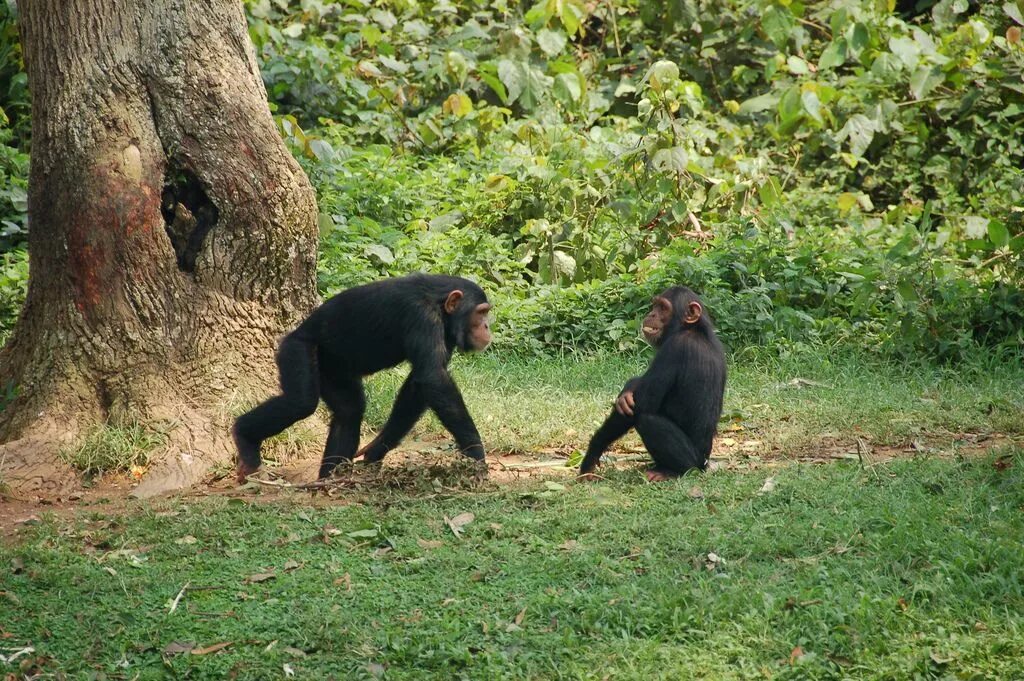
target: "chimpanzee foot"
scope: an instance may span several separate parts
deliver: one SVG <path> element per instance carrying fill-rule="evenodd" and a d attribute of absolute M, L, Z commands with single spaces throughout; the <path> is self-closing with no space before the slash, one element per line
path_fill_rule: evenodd
<path fill-rule="evenodd" d="M 232 429 L 231 433 L 238 452 L 238 458 L 236 468 L 236 477 L 239 484 L 245 484 L 247 476 L 255 472 L 260 468 L 261 462 L 259 451 L 259 445 L 252 442 L 240 433 L 237 424 Z"/>
<path fill-rule="evenodd" d="M 248 476 L 259 470 L 259 465 L 254 467 L 243 462 L 239 461 L 236 467 L 236 479 L 239 484 L 243 484 L 247 482 Z"/>
<path fill-rule="evenodd" d="M 679 477 L 679 473 L 667 469 L 659 468 L 651 468 L 646 471 L 646 477 L 649 482 L 661 482 L 673 479 Z"/>

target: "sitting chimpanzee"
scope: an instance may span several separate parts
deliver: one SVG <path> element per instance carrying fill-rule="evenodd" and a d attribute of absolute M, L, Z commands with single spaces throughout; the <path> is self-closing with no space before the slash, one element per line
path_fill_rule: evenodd
<path fill-rule="evenodd" d="M 488 312 L 491 308 L 481 287 L 465 279 L 451 276 L 417 274 L 350 288 L 328 300 L 282 340 L 277 356 L 282 394 L 270 399 L 238 418 L 232 431 L 239 453 L 237 472 L 240 481 L 259 467 L 261 442 L 314 413 L 321 397 L 333 415 L 318 478 L 326 478 L 339 463 L 361 455 L 369 462 L 380 461 L 409 431 L 429 406 L 455 439 L 462 453 L 476 460 L 485 459 L 481 438 L 447 367 L 454 349 L 476 351 L 485 349 L 491 340 Z M 411 363 L 411 373 L 399 391 L 391 415 L 376 438 L 356 454 L 365 402 L 362 378 L 406 360 Z"/>
<path fill-rule="evenodd" d="M 591 439 L 580 469 L 581 476 L 591 476 L 607 446 L 635 427 L 654 462 L 646 477 L 652 482 L 675 477 L 692 468 L 703 470 L 706 466 L 722 408 L 726 371 L 723 349 L 697 295 L 687 287 L 678 286 L 668 289 L 653 299 L 651 309 L 643 321 L 642 329 L 647 341 L 658 350 L 645 375 L 629 380 L 616 400 L 614 410 Z"/>

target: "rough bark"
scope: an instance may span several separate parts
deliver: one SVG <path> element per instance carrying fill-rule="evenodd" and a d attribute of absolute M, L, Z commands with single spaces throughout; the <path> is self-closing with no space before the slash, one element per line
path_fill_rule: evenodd
<path fill-rule="evenodd" d="M 275 377 L 270 363 L 277 334 L 307 313 L 315 303 L 316 209 L 312 188 L 275 130 L 239 0 L 22 0 L 19 4 L 21 34 L 32 95 L 33 129 L 29 201 L 31 274 L 27 300 L 14 335 L 0 355 L 0 385 L 16 385 L 17 397 L 0 415 L 0 480 L 16 489 L 58 493 L 76 480 L 57 454 L 95 424 L 140 422 L 169 434 L 167 450 L 135 492 L 150 494 L 193 484 L 211 465 L 231 457 L 225 406 L 247 382 L 264 386 Z"/>

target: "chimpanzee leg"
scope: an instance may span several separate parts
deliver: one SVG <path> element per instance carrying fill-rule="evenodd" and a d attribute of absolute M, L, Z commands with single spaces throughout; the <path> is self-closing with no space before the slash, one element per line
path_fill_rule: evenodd
<path fill-rule="evenodd" d="M 644 414 L 637 417 L 636 428 L 646 448 L 654 461 L 654 471 L 670 476 L 676 476 L 694 468 L 704 470 L 706 463 L 706 457 L 698 451 L 692 441 L 680 427 L 669 419 L 659 415 Z"/>
<path fill-rule="evenodd" d="M 328 476 L 339 463 L 352 460 L 358 447 L 360 426 L 365 408 L 365 396 L 361 379 L 357 377 L 344 378 L 330 377 L 320 373 L 321 396 L 332 414 L 327 441 L 318 477 L 322 479 Z"/>
<path fill-rule="evenodd" d="M 276 359 L 280 375 L 281 395 L 269 399 L 237 419 L 233 428 L 233 434 L 239 453 L 238 471 L 240 479 L 260 466 L 260 446 L 264 440 L 281 432 L 294 423 L 313 414 L 319 402 L 319 387 L 316 345 L 287 335 L 280 345 Z"/>
<path fill-rule="evenodd" d="M 389 451 L 399 444 L 425 412 L 427 405 L 418 383 L 410 376 L 403 384 L 397 396 L 388 420 L 374 440 L 361 450 L 358 456 L 362 456 L 365 462 L 370 463 L 381 461 Z"/>
<path fill-rule="evenodd" d="M 593 435 L 579 471 L 583 474 L 591 472 L 598 464 L 605 450 L 614 442 L 626 434 L 635 424 L 634 417 L 624 415 L 613 409 L 610 415 Z"/>

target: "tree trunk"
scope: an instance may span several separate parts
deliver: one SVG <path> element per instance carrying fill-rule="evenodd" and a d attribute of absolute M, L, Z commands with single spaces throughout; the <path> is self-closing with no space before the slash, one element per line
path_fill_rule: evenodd
<path fill-rule="evenodd" d="M 58 493 L 77 479 L 58 454 L 99 424 L 140 424 L 166 434 L 165 446 L 135 492 L 144 496 L 193 484 L 212 464 L 231 461 L 228 408 L 241 389 L 264 389 L 277 377 L 271 363 L 277 334 L 307 314 L 315 303 L 316 211 L 313 189 L 275 130 L 239 0 L 23 0 L 19 3 L 21 32 L 32 97 L 32 147 L 29 200 L 31 274 L 27 299 L 14 336 L 0 354 L 0 387 L 18 391 L 0 415 L 0 481 L 17 490 Z"/>

